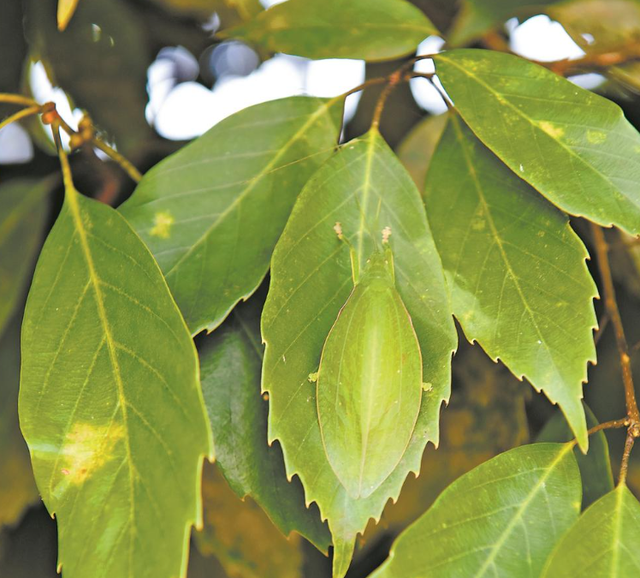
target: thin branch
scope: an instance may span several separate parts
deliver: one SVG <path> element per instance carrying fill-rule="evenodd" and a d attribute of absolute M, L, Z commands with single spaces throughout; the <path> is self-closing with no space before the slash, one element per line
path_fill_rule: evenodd
<path fill-rule="evenodd" d="M 19 111 L 8 117 L 0 123 L 0 130 L 12 123 L 20 120 L 24 118 L 38 114 L 41 110 L 41 106 L 37 105 L 31 107 L 25 108 Z"/>
<path fill-rule="evenodd" d="M 630 422 L 628 417 L 601 423 L 593 427 L 586 432 L 589 436 L 602 430 L 613 429 L 620 428 L 628 426 Z"/>
<path fill-rule="evenodd" d="M 141 181 L 143 176 L 134 165 L 123 156 L 110 146 L 95 136 L 91 141 L 94 146 L 105 153 L 113 160 L 120 165 L 120 166 L 129 176 L 133 180 L 137 183 Z"/>
<path fill-rule="evenodd" d="M 14 94 L 4 93 L 0 93 L 0 102 L 4 103 L 20 105 L 31 107 L 32 106 L 37 106 L 40 104 L 38 102 L 31 98 L 20 95 Z"/>
<path fill-rule="evenodd" d="M 626 482 L 630 455 L 635 441 L 635 436 L 630 427 L 627 433 L 621 465 L 620 469 L 620 473 L 618 483 L 620 485 L 624 485 Z"/>
<path fill-rule="evenodd" d="M 75 187 L 73 181 L 72 174 L 67 154 L 62 145 L 60 134 L 60 122 L 56 119 L 52 124 L 52 131 L 60 162 L 63 176 L 63 182 L 66 191 L 75 191 Z"/>

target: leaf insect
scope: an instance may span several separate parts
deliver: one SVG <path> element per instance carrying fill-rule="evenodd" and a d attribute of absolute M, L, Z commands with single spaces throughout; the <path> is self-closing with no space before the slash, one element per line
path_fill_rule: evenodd
<path fill-rule="evenodd" d="M 395 469 L 405 452 L 413 433 L 420 409 L 423 389 L 421 351 L 411 318 L 396 288 L 393 256 L 389 241 L 391 230 L 387 226 L 382 233 L 382 247 L 375 248 L 360 274 L 356 252 L 343 234 L 340 223 L 336 223 L 335 230 L 339 239 L 349 245 L 354 288 L 338 315 L 325 341 L 317 374 L 310 375 L 309 379 L 316 382 L 317 411 L 323 446 L 332 469 L 350 496 L 355 499 L 364 499 L 373 493 Z"/>

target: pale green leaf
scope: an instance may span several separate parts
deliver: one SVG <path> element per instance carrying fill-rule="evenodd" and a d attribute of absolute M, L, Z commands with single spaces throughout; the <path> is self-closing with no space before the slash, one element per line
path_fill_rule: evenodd
<path fill-rule="evenodd" d="M 317 59 L 332 58 L 346 58 L 373 61 L 394 59 L 415 51 L 419 43 L 428 36 L 437 33 L 433 25 L 419 9 L 405 0 L 288 0 L 261 13 L 253 20 L 225 32 L 222 36 L 239 38 L 272 52 L 280 52 Z"/>
<path fill-rule="evenodd" d="M 353 550 L 356 534 L 363 531 L 370 517 L 378 519 L 388 499 L 397 496 L 408 473 L 418 471 L 426 442 L 438 440 L 438 418 L 441 402 L 450 396 L 450 356 L 457 343 L 441 266 L 415 185 L 377 131 L 373 130 L 360 139 L 346 143 L 312 178 L 301 193 L 273 256 L 270 290 L 262 319 L 262 333 L 266 346 L 262 387 L 270 393 L 269 440 L 278 439 L 282 446 L 289 475 L 297 474 L 304 484 L 307 502 L 318 502 L 323 518 L 328 518 L 334 545 L 334 576 L 340 578 L 345 575 Z M 309 381 L 309 374 L 317 371 L 324 342 L 353 286 L 348 248 L 337 239 L 333 227 L 337 220 L 355 248 L 357 261 L 363 268 L 385 226 L 392 229 L 390 243 L 394 256 L 397 289 L 412 318 L 423 355 L 423 380 L 431 384 L 433 389 L 424 393 L 415 432 L 399 465 L 374 493 L 365 499 L 352 500 L 333 472 L 323 449 L 316 411 L 315 385 Z"/>
<path fill-rule="evenodd" d="M 128 202 L 120 209 L 152 251 L 193 334 L 205 329 L 211 331 L 220 324 L 239 300 L 248 298 L 256 289 L 267 272 L 272 250 L 285 224 L 297 195 L 313 172 L 335 149 L 341 125 L 342 98 L 331 100 L 307 97 L 291 97 L 250 107 L 224 120 L 188 146 L 163 161 L 147 173 Z"/>
<path fill-rule="evenodd" d="M 57 15 L 57 20 L 58 28 L 61 32 L 65 30 L 75 11 L 77 7 L 79 0 L 58 0 Z"/>
<path fill-rule="evenodd" d="M 21 179 L 4 182 L 0 187 L 0 333 L 1 335 L 22 294 L 31 272 L 40 243 L 48 211 L 47 195 L 51 190 L 52 181 L 41 181 Z"/>
<path fill-rule="evenodd" d="M 423 190 L 427 172 L 433 154 L 444 129 L 448 116 L 444 114 L 430 116 L 418 123 L 402 141 L 398 147 L 397 152 L 399 158 L 415 182 L 419 190 Z"/>
<path fill-rule="evenodd" d="M 145 246 L 116 211 L 69 189 L 61 212 L 41 253 L 26 307 L 22 336 L 22 370 L 19 405 L 22 430 L 30 449 L 36 482 L 49 511 L 58 521 L 59 561 L 66 578 L 85 577 L 173 578 L 185 575 L 190 526 L 201 519 L 199 489 L 203 455 L 211 454 L 208 427 L 199 384 L 196 349 L 158 268 Z"/>
<path fill-rule="evenodd" d="M 542 578 L 628 578 L 640 575 L 640 550 L 637 546 L 640 542 L 640 504 L 625 485 L 621 484 L 617 488 L 600 499 L 587 509 L 560 541 L 550 557 L 542 574 Z"/>
<path fill-rule="evenodd" d="M 574 452 L 581 474 L 583 490 L 582 505 L 583 510 L 614 488 L 608 442 L 604 430 L 591 435 L 588 453 L 584 454 L 576 447 Z M 545 425 L 537 438 L 537 442 L 567 442 L 573 440 L 573 434 L 561 413 L 557 412 Z M 584 404 L 588 429 L 598 425 L 598 421 L 590 409 Z"/>
<path fill-rule="evenodd" d="M 306 509 L 302 485 L 297 477 L 287 482 L 282 452 L 277 444 L 269 447 L 267 443 L 267 402 L 262 399 L 260 389 L 263 350 L 259 331 L 260 301 L 253 298 L 248 303 L 238 305 L 224 324 L 212 334 L 201 339 L 198 346 L 200 356 L 202 389 L 212 429 L 217 464 L 231 487 L 239 497 L 249 496 L 264 509 L 276 526 L 287 536 L 294 530 L 304 536 L 325 553 L 331 541 L 326 525 L 322 523 L 316 506 Z"/>
<path fill-rule="evenodd" d="M 570 226 L 566 217 L 508 169 L 473 134 L 456 115 L 452 115 L 431 163 L 426 185 L 425 200 L 429 221 L 442 259 L 451 293 L 453 310 L 469 340 L 477 340 L 493 359 L 499 358 L 519 378 L 525 377 L 563 410 L 582 447 L 587 447 L 586 424 L 582 403 L 582 382 L 587 380 L 587 363 L 596 359 L 592 330 L 597 325 L 592 300 L 598 293 L 586 265 L 587 250 Z"/>
<path fill-rule="evenodd" d="M 401 534 L 392 547 L 389 558 L 370 578 L 442 578 L 537 577 L 547 557 L 560 537 L 578 519 L 581 491 L 579 471 L 570 444 L 532 444 L 513 449 L 482 464 L 457 480 L 446 489 L 427 512 Z"/>
<path fill-rule="evenodd" d="M 560 208 L 573 215 L 582 216 L 606 226 L 613 224 L 632 234 L 640 234 L 640 135 L 624 117 L 621 109 L 610 101 L 579 87 L 542 67 L 512 55 L 484 50 L 463 49 L 440 54 L 435 57 L 438 76 L 462 117 L 483 143 L 487 146 L 518 175 Z"/>

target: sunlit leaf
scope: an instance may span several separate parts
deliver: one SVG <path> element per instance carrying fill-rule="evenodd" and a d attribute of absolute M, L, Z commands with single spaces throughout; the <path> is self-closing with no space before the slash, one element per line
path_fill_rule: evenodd
<path fill-rule="evenodd" d="M 283 228 L 296 198 L 308 178 L 336 147 L 341 124 L 342 99 L 331 100 L 307 97 L 292 97 L 250 107 L 226 119 L 188 146 L 166 159 L 147 173 L 129 201 L 122 206 L 122 212 L 150 248 L 161 268 L 192 333 L 211 331 L 221 323 L 236 303 L 252 294 L 266 274 L 272 250 Z"/>
<path fill-rule="evenodd" d="M 388 559 L 371 578 L 449 578 L 495 576 L 509 578 L 519 576 L 538 576 L 547 557 L 557 541 L 578 517 L 581 491 L 579 471 L 570 444 L 534 444 L 513 449 L 477 467 L 457 480 L 442 493 L 431 508 L 402 534 L 393 545 Z"/>
<path fill-rule="evenodd" d="M 404 0 L 301 0 L 288 0 L 261 13 L 253 20 L 225 32 L 223 36 L 239 38 L 273 52 L 280 52 L 317 59 L 330 58 L 347 58 L 371 61 L 394 59 L 415 51 L 419 43 L 428 36 L 438 33 L 426 16 L 416 7 Z"/>
<path fill-rule="evenodd" d="M 287 536 L 294 531 L 303 535 L 325 553 L 331 541 L 326 525 L 322 523 L 316 506 L 305 507 L 303 489 L 298 478 L 287 481 L 282 453 L 278 445 L 267 446 L 267 402 L 262 399 L 260 389 L 263 349 L 259 332 L 260 300 L 255 299 L 236 307 L 227 321 L 214 333 L 201 339 L 198 346 L 201 364 L 201 379 L 204 397 L 212 429 L 217 464 L 231 487 L 239 497 L 249 496 L 264 509 L 276 526 Z"/>
<path fill-rule="evenodd" d="M 435 57 L 437 73 L 461 116 L 483 143 L 487 146 L 518 175 L 560 208 L 571 214 L 585 217 L 605 226 L 613 224 L 632 234 L 640 234 L 640 135 L 624 117 L 620 108 L 610 101 L 579 87 L 544 68 L 512 55 L 484 50 L 463 49 L 440 54 Z"/>
<path fill-rule="evenodd" d="M 594 503 L 579 519 L 560 541 L 550 557 L 542 574 L 542 578 L 576 578 L 582 576 L 593 578 L 624 578 L 640 575 L 640 551 L 638 547 L 640 540 L 640 504 L 625 485 L 621 484 L 617 488 Z"/>
<path fill-rule="evenodd" d="M 592 300 L 598 293 L 584 261 L 588 252 L 570 227 L 567 218 L 500 162 L 473 134 L 455 114 L 450 120 L 432 160 L 427 178 L 425 197 L 428 216 L 449 283 L 454 312 L 469 339 L 478 341 L 493 359 L 499 358 L 520 378 L 524 377 L 561 407 L 583 447 L 587 446 L 586 425 L 582 403 L 582 382 L 587 380 L 587 362 L 596 360 L 592 329 L 597 325 Z"/>
<path fill-rule="evenodd" d="M 300 540 L 294 537 L 290 540 L 274 529 L 271 522 L 260 508 L 250 499 L 243 501 L 233 493 L 226 481 L 214 466 L 206 466 L 203 475 L 203 495 L 204 517 L 203 529 L 195 534 L 196 543 L 203 554 L 215 556 L 230 576 L 241 578 L 300 578 L 302 569 L 302 556 L 299 546 Z"/>
<path fill-rule="evenodd" d="M 7 181 L 0 186 L 0 335 L 12 314 L 26 284 L 33 267 L 37 251 L 40 245 L 48 209 L 46 197 L 51 189 L 52 182 L 20 179 Z"/>
<path fill-rule="evenodd" d="M 64 31 L 69 23 L 77 7 L 79 0 L 58 0 L 57 17 L 57 21 L 59 31 Z"/>
<path fill-rule="evenodd" d="M 574 451 L 581 474 L 583 490 L 582 505 L 583 510 L 614 488 L 613 477 L 609 452 L 609 448 L 604 431 L 600 431 L 590 436 L 589 452 L 585 455 L 576 447 Z M 544 428 L 537 438 L 537 442 L 565 442 L 573 440 L 573 435 L 563 415 L 559 412 L 546 423 Z M 587 419 L 587 427 L 591 428 L 599 424 L 597 420 L 590 409 L 585 405 L 585 411 Z"/>
<path fill-rule="evenodd" d="M 364 529 L 370 517 L 378 519 L 389 497 L 396 497 L 408 473 L 419 469 L 421 456 L 427 441 L 438 442 L 438 418 L 441 402 L 449 397 L 450 355 L 456 344 L 456 336 L 449 309 L 441 266 L 415 185 L 378 133 L 374 130 L 360 139 L 346 143 L 313 177 L 302 192 L 273 255 L 271 284 L 262 319 L 262 332 L 266 347 L 262 387 L 270 393 L 269 438 L 281 442 L 289 475 L 298 474 L 304 486 L 307 502 L 317 501 L 323 516 L 328 519 L 334 545 L 334 576 L 340 578 L 345 575 L 352 553 L 356 534 Z M 344 234 L 355 247 L 357 260 L 362 269 L 384 227 L 391 227 L 390 245 L 393 251 L 397 289 L 412 318 L 423 355 L 423 381 L 430 383 L 433 389 L 423 394 L 422 406 L 414 434 L 400 464 L 375 492 L 365 499 L 352 500 L 331 469 L 323 449 L 316 411 L 315 385 L 309 381 L 309 375 L 317 371 L 325 339 L 353 286 L 348 248 L 336 236 L 332 226 L 341 221 Z"/>
<path fill-rule="evenodd" d="M 47 240 L 37 266 L 23 322 L 20 403 L 21 427 L 30 449 L 37 485 L 50 513 L 57 517 L 60 549 L 59 562 L 67 578 L 91 575 L 169 578 L 184 575 L 190 526 L 201 519 L 199 490 L 202 456 L 210 453 L 209 433 L 199 384 L 196 350 L 159 270 L 147 249 L 117 211 L 68 189 L 63 209 Z"/>

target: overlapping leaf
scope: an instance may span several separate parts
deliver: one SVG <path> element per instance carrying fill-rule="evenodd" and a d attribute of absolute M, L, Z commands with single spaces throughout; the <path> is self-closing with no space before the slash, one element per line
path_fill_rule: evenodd
<path fill-rule="evenodd" d="M 48 510 L 57 517 L 60 549 L 59 560 L 67 578 L 117 576 L 168 578 L 184 576 L 190 526 L 201 518 L 199 490 L 202 457 L 210 452 L 209 433 L 199 384 L 197 355 L 189 334 L 159 270 L 148 250 L 118 213 L 69 189 L 60 215 L 41 253 L 23 321 L 20 402 L 21 427 L 31 452 L 36 480 Z"/>
<path fill-rule="evenodd" d="M 592 329 L 597 325 L 592 300 L 598 293 L 586 266 L 587 250 L 570 227 L 567 218 L 503 165 L 456 116 L 452 116 L 432 160 L 427 178 L 425 198 L 428 216 L 445 269 L 451 292 L 453 309 L 469 340 L 477 340 L 493 359 L 500 358 L 519 378 L 526 377 L 538 390 L 542 389 L 553 402 L 559 404 L 583 447 L 587 446 L 586 425 L 582 403 L 582 382 L 587 380 L 587 363 L 596 360 Z"/>
<path fill-rule="evenodd" d="M 581 491 L 579 471 L 570 444 L 533 444 L 511 450 L 477 467 L 457 480 L 442 493 L 431 508 L 399 537 L 392 547 L 389 558 L 371 578 L 436 578 L 537 576 L 558 539 L 578 518 Z"/>
<path fill-rule="evenodd" d="M 213 329 L 218 326 L 237 302 L 253 293 L 266 273 L 272 250 L 284 226 L 296 197 L 310 176 L 335 148 L 341 125 L 342 98 L 331 100 L 307 97 L 292 97 L 250 107 L 226 119 L 191 144 L 162 162 L 147 173 L 129 201 L 122 206 L 121 211 L 150 248 L 161 268 L 192 333 Z"/>
<path fill-rule="evenodd" d="M 289 0 L 285 3 L 277 5 L 258 15 L 255 19 L 226 32 L 223 36 L 239 38 L 272 52 L 280 52 L 317 59 L 330 58 L 350 58 L 370 61 L 394 59 L 415 51 L 419 43 L 428 36 L 437 32 L 433 25 L 419 9 L 405 0 L 350 0 L 346 2 L 339 0 Z"/>
<path fill-rule="evenodd" d="M 262 335 L 266 345 L 262 388 L 270 393 L 269 440 L 278 439 L 282 446 L 288 473 L 298 475 L 304 485 L 307 501 L 316 501 L 324 518 L 328 518 L 334 546 L 334 576 L 341 578 L 348 567 L 357 533 L 363 531 L 369 518 L 378 518 L 389 497 L 396 497 L 408 473 L 419 469 L 421 456 L 427 441 L 438 441 L 438 417 L 441 401 L 449 398 L 450 356 L 456 342 L 441 266 L 415 185 L 377 132 L 373 130 L 361 139 L 347 143 L 314 175 L 301 194 L 273 255 L 271 285 L 262 320 Z M 432 384 L 432 390 L 424 393 L 418 423 L 405 455 L 396 469 L 370 497 L 358 500 L 351 499 L 334 474 L 324 453 L 316 414 L 315 385 L 308 380 L 309 374 L 317 370 L 324 341 L 352 287 L 349 251 L 336 237 L 333 227 L 337 220 L 341 222 L 344 233 L 355 247 L 361 268 L 372 251 L 383 227 L 389 226 L 392 231 L 390 243 L 394 256 L 397 288 L 412 318 L 423 354 L 423 380 Z"/>
<path fill-rule="evenodd" d="M 261 398 L 260 381 L 263 352 L 259 330 L 260 300 L 251 299 L 246 305 L 237 306 L 226 323 L 211 335 L 202 339 L 199 344 L 202 389 L 212 429 L 217 463 L 232 489 L 242 498 L 248 495 L 262 507 L 277 527 L 287 536 L 294 530 L 303 535 L 325 553 L 331 542 L 326 525 L 322 523 L 316 506 L 305 507 L 303 488 L 297 478 L 287 481 L 284 462 L 280 448 L 276 445 L 269 447 L 267 443 L 267 403 Z"/>
<path fill-rule="evenodd" d="M 585 576 L 592 578 L 624 578 L 640 575 L 640 551 L 638 547 L 640 540 L 640 504 L 624 484 L 620 484 L 617 488 L 603 497 L 591 506 L 569 530 L 558 544 L 549 559 L 542 574 L 542 578 L 577 578 Z"/>
<path fill-rule="evenodd" d="M 559 207 L 570 214 L 582 216 L 606 226 L 613 224 L 632 234 L 640 234 L 640 135 L 624 117 L 620 108 L 609 100 L 582 89 L 542 67 L 512 55 L 484 50 L 461 49 L 440 54 L 435 57 L 437 73 L 463 119 L 480 139 L 489 148 L 519 176 Z"/>
<path fill-rule="evenodd" d="M 22 179 L 4 182 L 0 187 L 0 335 L 12 314 L 32 269 L 41 240 L 48 209 L 46 195 L 51 189 L 51 182 Z"/>

